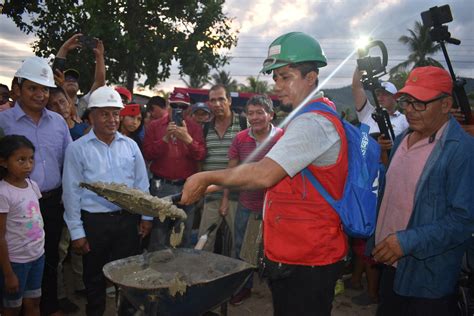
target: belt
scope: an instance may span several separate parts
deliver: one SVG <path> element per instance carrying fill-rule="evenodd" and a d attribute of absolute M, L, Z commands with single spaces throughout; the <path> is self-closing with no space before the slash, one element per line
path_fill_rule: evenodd
<path fill-rule="evenodd" d="M 48 191 L 44 192 L 41 192 L 42 197 L 40 198 L 43 199 L 43 200 L 51 198 L 62 194 L 62 187 L 58 187 L 58 188 Z"/>
<path fill-rule="evenodd" d="M 162 183 L 174 185 L 180 186 L 185 184 L 186 179 L 174 179 L 172 180 L 160 177 L 154 176 L 153 178 L 154 180 L 158 180 L 162 182 Z"/>

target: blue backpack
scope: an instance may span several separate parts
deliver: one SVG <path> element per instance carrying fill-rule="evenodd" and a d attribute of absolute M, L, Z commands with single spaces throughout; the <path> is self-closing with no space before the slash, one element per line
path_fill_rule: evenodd
<path fill-rule="evenodd" d="M 376 141 L 369 135 L 369 127 L 362 123 L 360 129 L 339 117 L 338 113 L 322 102 L 316 102 L 306 106 L 296 114 L 299 115 L 316 110 L 332 114 L 341 120 L 346 136 L 348 147 L 348 175 L 346 181 L 342 198 L 338 200 L 333 199 L 311 172 L 308 168 L 302 169 L 303 176 L 310 180 L 314 187 L 336 211 L 340 217 L 343 224 L 344 230 L 349 236 L 360 238 L 367 238 L 372 235 L 375 229 L 376 221 L 377 193 L 379 180 L 380 162 L 380 147 Z"/>

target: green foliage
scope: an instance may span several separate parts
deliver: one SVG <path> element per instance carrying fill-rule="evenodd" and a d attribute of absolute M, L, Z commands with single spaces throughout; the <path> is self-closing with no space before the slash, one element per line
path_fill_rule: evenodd
<path fill-rule="evenodd" d="M 270 93 L 273 89 L 273 86 L 271 85 L 266 81 L 259 81 L 257 77 L 252 76 L 248 76 L 246 80 L 248 84 L 248 85 L 241 84 L 239 90 L 239 91 L 244 92 L 250 92 L 255 93 L 266 94 Z"/>
<path fill-rule="evenodd" d="M 211 77 L 212 80 L 208 80 L 211 85 L 223 84 L 228 90 L 229 91 L 237 91 L 238 87 L 238 84 L 236 80 L 231 77 L 230 72 L 227 72 L 223 70 L 213 74 Z"/>
<path fill-rule="evenodd" d="M 395 85 L 397 89 L 398 90 L 399 90 L 404 86 L 409 74 L 409 72 L 405 71 L 400 71 L 390 75 L 389 81 Z"/>
<path fill-rule="evenodd" d="M 152 87 L 169 77 L 172 60 L 180 61 L 180 75 L 204 76 L 208 74 L 210 69 L 219 67 L 227 63 L 227 57 L 218 53 L 223 49 L 228 49 L 236 45 L 236 34 L 230 30 L 230 20 L 222 11 L 223 0 L 77 0 L 56 1 L 52 0 L 43 0 L 36 9 L 32 21 L 21 29 L 25 31 L 31 31 L 39 38 L 34 44 L 35 54 L 42 56 L 55 54 L 64 41 L 77 32 L 99 38 L 104 42 L 108 81 L 115 83 L 126 82 L 127 87 L 131 89 L 135 80 L 142 75 L 146 76 L 145 86 Z M 68 54 L 68 67 L 76 68 L 81 72 L 80 87 L 92 84 L 94 58 L 91 49 L 84 49 Z"/>
<path fill-rule="evenodd" d="M 440 44 L 434 44 L 429 35 L 429 28 L 416 20 L 413 30 L 409 29 L 408 28 L 409 36 L 404 35 L 399 38 L 399 42 L 407 45 L 410 51 L 407 60 L 397 65 L 390 70 L 390 74 L 391 76 L 401 71 L 406 71 L 412 68 L 431 65 L 443 68 L 442 65 L 436 60 L 428 56 L 435 53 L 441 49 Z"/>
<path fill-rule="evenodd" d="M 205 75 L 189 75 L 187 80 L 182 77 L 181 80 L 185 83 L 188 88 L 198 88 L 198 89 L 202 88 L 209 82 L 209 78 L 208 74 L 203 74 Z"/>
<path fill-rule="evenodd" d="M 13 1 L 1 1 L 5 3 L 0 4 L 1 11 L 0 9 L 0 14 L 4 14 L 8 17 L 12 19 L 19 28 L 23 31 L 28 33 L 31 32 L 31 26 L 24 22 L 23 19 L 24 14 L 31 14 L 39 12 L 39 5 L 37 0 L 17 0 Z"/>

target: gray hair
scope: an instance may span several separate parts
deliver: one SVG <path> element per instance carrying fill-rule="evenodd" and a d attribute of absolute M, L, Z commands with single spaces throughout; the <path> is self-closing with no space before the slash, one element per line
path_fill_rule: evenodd
<path fill-rule="evenodd" d="M 264 107 L 265 111 L 268 113 L 272 113 L 274 112 L 272 99 L 265 95 L 255 95 L 248 100 L 246 105 L 245 107 L 246 111 L 249 105 L 258 105 Z"/>

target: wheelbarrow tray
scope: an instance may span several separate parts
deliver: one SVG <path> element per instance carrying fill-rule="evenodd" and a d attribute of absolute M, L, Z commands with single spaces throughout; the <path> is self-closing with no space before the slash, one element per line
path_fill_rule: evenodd
<path fill-rule="evenodd" d="M 106 278 L 118 286 L 122 295 L 138 309 L 142 311 L 147 315 L 200 315 L 224 303 L 237 291 L 242 287 L 253 272 L 253 267 L 243 261 L 203 251 L 191 249 L 168 249 L 141 255 L 125 258 L 105 264 L 103 270 Z M 181 289 L 176 292 L 177 287 Z"/>

